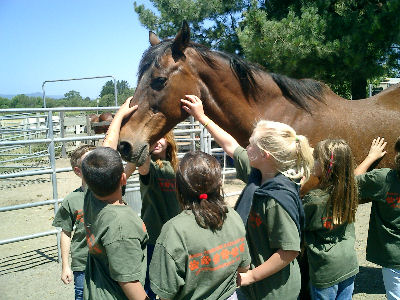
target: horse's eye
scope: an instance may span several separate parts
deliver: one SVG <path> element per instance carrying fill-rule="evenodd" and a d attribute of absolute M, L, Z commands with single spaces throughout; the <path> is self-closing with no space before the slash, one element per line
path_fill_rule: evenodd
<path fill-rule="evenodd" d="M 167 80 L 167 78 L 165 77 L 156 77 L 158 78 L 154 78 L 151 82 L 150 85 L 152 89 L 156 90 L 160 91 L 159 90 L 163 89 Z"/>

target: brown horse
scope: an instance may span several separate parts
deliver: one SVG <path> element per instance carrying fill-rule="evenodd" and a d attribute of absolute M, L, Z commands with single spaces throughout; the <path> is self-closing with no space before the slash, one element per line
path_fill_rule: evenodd
<path fill-rule="evenodd" d="M 89 115 L 90 122 L 95 134 L 99 134 L 106 133 L 111 122 L 114 116 L 111 112 L 105 112 L 99 115 L 93 114 Z"/>
<path fill-rule="evenodd" d="M 205 112 L 209 117 L 233 136 L 242 146 L 246 146 L 256 120 L 265 119 L 287 123 L 299 133 L 308 137 L 312 146 L 325 138 L 342 138 L 349 142 L 358 163 L 367 155 L 372 139 L 377 136 L 383 136 L 389 142 L 388 151 L 380 166 L 391 166 L 394 157 L 393 144 L 400 132 L 400 85 L 394 86 L 369 99 L 354 101 L 348 101 L 335 94 L 323 83 L 309 79 L 297 80 L 281 75 L 266 72 L 260 67 L 245 61 L 234 55 L 210 50 L 203 46 L 190 41 L 189 26 L 185 22 L 174 39 L 161 41 L 154 34 L 150 33 L 151 46 L 143 55 L 139 68 L 138 86 L 130 105 L 138 104 L 139 108 L 121 128 L 119 150 L 123 158 L 140 166 L 148 155 L 149 145 L 155 142 L 180 122 L 187 118 L 188 114 L 181 108 L 180 99 L 187 94 L 194 94 L 202 99 Z"/>

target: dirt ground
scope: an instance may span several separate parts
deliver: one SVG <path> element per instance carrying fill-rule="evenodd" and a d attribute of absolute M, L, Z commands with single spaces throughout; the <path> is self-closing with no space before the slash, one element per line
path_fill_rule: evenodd
<path fill-rule="evenodd" d="M 74 298 L 74 291 L 73 284 L 65 285 L 60 280 L 61 265 L 57 261 L 57 250 L 56 235 L 43 237 L 4 245 L 0 245 L 0 299 L 30 299 L 34 300 L 39 299 L 48 300 L 52 299 L 65 300 Z M 386 299 L 380 267 L 366 261 L 365 252 L 370 208 L 370 204 L 360 205 L 357 213 L 356 230 L 357 237 L 356 246 L 360 268 L 360 273 L 356 276 L 354 299 Z M 52 230 L 51 224 L 54 216 L 54 207 L 50 205 L 0 213 L 0 240 Z M 0 180 L 0 207 L 45 200 L 52 199 L 52 193 L 50 175 L 44 176 L 33 176 L 15 179 Z M 80 185 L 80 179 L 70 172 L 57 174 L 58 192 L 59 197 L 63 197 Z M 229 180 L 224 189 L 227 193 L 241 189 L 242 185 L 237 180 Z M 57 160 L 57 168 L 68 167 L 68 160 Z M 236 201 L 236 197 L 230 197 L 228 200 L 231 205 Z"/>

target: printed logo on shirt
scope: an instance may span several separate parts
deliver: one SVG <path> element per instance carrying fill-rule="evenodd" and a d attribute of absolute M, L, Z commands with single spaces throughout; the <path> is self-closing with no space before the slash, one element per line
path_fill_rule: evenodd
<path fill-rule="evenodd" d="M 400 194 L 395 192 L 393 193 L 387 193 L 386 197 L 386 201 L 389 206 L 393 208 L 400 208 Z"/>
<path fill-rule="evenodd" d="M 332 217 L 330 216 L 328 217 L 323 217 L 321 218 L 322 222 L 324 228 L 331 229 L 332 229 Z"/>
<path fill-rule="evenodd" d="M 166 178 L 157 178 L 159 186 L 162 192 L 176 192 L 176 183 L 174 178 L 170 179 Z"/>
<path fill-rule="evenodd" d="M 85 225 L 86 235 L 86 241 L 89 249 L 89 253 L 94 254 L 101 254 L 102 252 L 103 251 L 99 248 L 98 244 L 95 244 L 95 238 L 93 234 L 91 233 L 90 229 L 86 226 Z"/>
<path fill-rule="evenodd" d="M 234 241 L 222 244 L 218 246 L 200 253 L 189 255 L 189 269 L 197 275 L 204 271 L 215 271 L 233 264 L 240 261 L 241 257 L 239 254 L 245 252 L 245 236 Z"/>
<path fill-rule="evenodd" d="M 260 215 L 257 213 L 253 211 L 251 211 L 249 215 L 248 221 L 250 226 L 254 228 L 258 227 L 262 224 L 262 220 Z"/>
<path fill-rule="evenodd" d="M 75 213 L 76 218 L 75 216 L 76 223 L 77 222 L 84 223 L 83 213 L 83 209 L 79 209 L 81 210 L 76 210 Z"/>

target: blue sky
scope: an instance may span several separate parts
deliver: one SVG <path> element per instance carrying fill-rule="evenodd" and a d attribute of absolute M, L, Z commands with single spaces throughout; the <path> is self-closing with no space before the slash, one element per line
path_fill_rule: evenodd
<path fill-rule="evenodd" d="M 0 0 L 0 94 L 16 94 L 41 92 L 42 83 L 47 80 L 74 78 L 107 75 L 112 75 L 118 80 L 127 80 L 131 87 L 136 86 L 138 65 L 142 54 L 149 45 L 148 38 L 148 30 L 141 25 L 133 7 L 133 0 Z M 83 97 L 89 96 L 93 99 L 98 96 L 102 87 L 107 79 L 95 80 L 75 81 L 71 83 L 52 83 L 46 84 L 46 95 L 62 95 L 73 89 L 79 91 Z M 135 1 L 139 4 L 143 3 L 149 6 L 149 1 Z"/>

